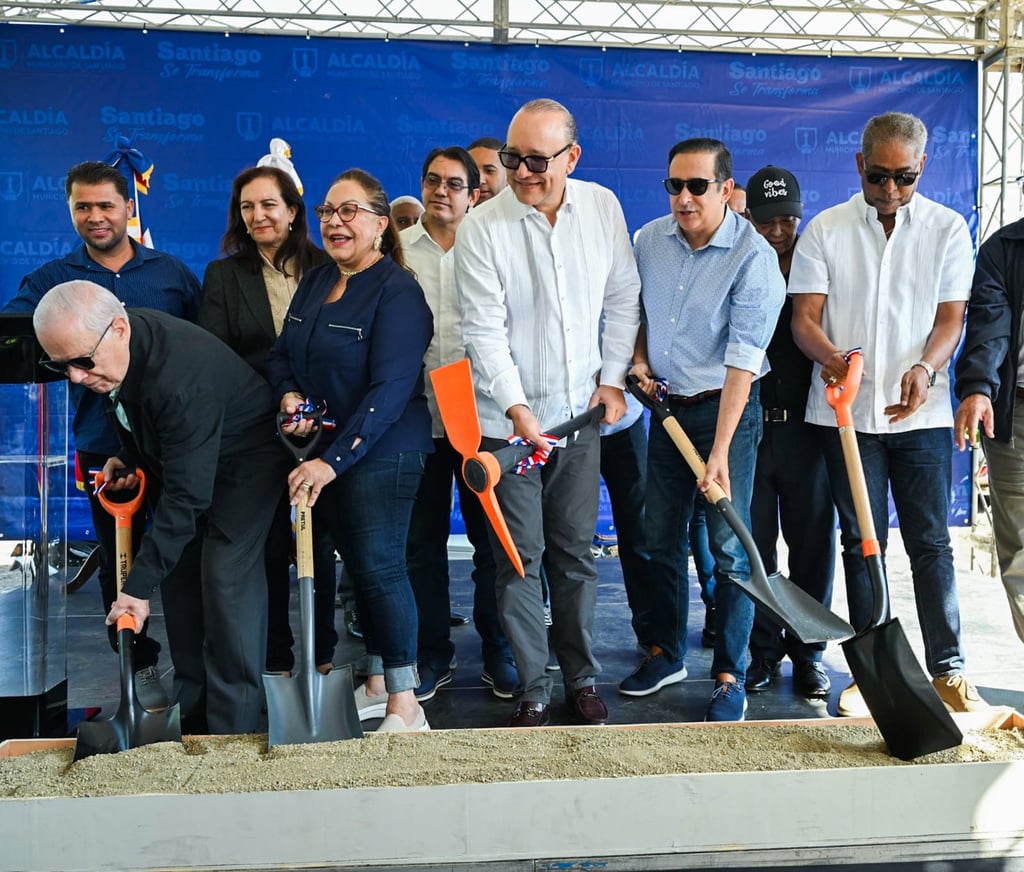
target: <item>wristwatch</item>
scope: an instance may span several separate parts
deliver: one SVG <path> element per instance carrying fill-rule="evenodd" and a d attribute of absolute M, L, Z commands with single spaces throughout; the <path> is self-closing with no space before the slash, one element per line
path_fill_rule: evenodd
<path fill-rule="evenodd" d="M 914 363 L 911 368 L 915 366 L 923 368 L 928 377 L 928 386 L 931 387 L 935 385 L 936 377 L 936 370 L 925 360 L 921 359 Z"/>

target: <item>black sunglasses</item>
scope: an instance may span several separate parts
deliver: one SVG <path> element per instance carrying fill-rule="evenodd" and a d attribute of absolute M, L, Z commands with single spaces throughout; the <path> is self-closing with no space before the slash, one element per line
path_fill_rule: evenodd
<path fill-rule="evenodd" d="M 503 150 L 498 151 L 499 160 L 505 168 L 515 171 L 521 164 L 525 164 L 529 172 L 539 174 L 547 171 L 551 161 L 568 150 L 574 143 L 570 142 L 557 152 L 547 157 L 538 155 L 524 155 Z"/>
<path fill-rule="evenodd" d="M 870 184 L 878 186 L 885 186 L 891 177 L 898 187 L 909 187 L 913 185 L 919 176 L 921 172 L 901 172 L 891 173 L 865 172 L 865 178 Z"/>
<path fill-rule="evenodd" d="M 669 194 L 675 196 L 681 194 L 684 188 L 688 189 L 694 196 L 700 196 L 706 193 L 708 188 L 711 183 L 722 183 L 725 179 L 706 179 L 702 178 L 682 179 L 671 177 L 663 180 L 664 187 Z"/>
<path fill-rule="evenodd" d="M 95 368 L 96 364 L 93 357 L 105 337 L 113 325 L 113 319 L 105 329 L 92 349 L 87 355 L 64 360 L 55 360 L 47 358 L 41 358 L 38 364 L 56 373 L 66 374 L 69 368 L 73 367 L 82 370 L 91 370 Z"/>

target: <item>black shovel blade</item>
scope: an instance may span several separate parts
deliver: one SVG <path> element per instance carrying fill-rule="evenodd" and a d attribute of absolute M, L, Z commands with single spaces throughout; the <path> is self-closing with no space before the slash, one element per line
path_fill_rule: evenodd
<path fill-rule="evenodd" d="M 118 632 L 119 662 L 121 674 L 121 697 L 118 711 L 109 719 L 82 722 L 78 725 L 74 761 L 98 754 L 118 753 L 129 749 L 162 742 L 181 742 L 180 710 L 177 704 L 162 709 L 146 709 L 136 694 L 132 648 L 134 632 L 128 628 Z"/>
<path fill-rule="evenodd" d="M 925 674 L 912 650 L 898 619 L 894 618 L 867 630 L 842 644 L 853 678 L 891 754 L 899 759 L 910 760 L 920 756 L 960 745 L 964 738 Z"/>
<path fill-rule="evenodd" d="M 750 579 L 732 579 L 755 603 L 777 623 L 807 644 L 849 639 L 855 634 L 852 626 L 780 573 L 767 575 L 755 542 L 729 499 L 723 497 L 713 506 L 727 522 L 746 551 L 750 565 Z"/>

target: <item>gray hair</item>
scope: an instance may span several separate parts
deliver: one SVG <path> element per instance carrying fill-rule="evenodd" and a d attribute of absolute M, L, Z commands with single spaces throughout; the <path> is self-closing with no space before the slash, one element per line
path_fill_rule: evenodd
<path fill-rule="evenodd" d="M 560 113 L 564 116 L 566 133 L 569 143 L 576 143 L 578 139 L 578 131 L 575 119 L 569 110 L 562 104 L 555 100 L 547 98 L 538 98 L 528 102 L 521 107 L 516 114 L 527 113 L 536 113 L 555 112 Z"/>
<path fill-rule="evenodd" d="M 124 306 L 116 296 L 98 284 L 85 280 L 73 280 L 55 286 L 43 295 L 33 314 L 33 326 L 37 334 L 46 332 L 63 324 L 76 323 L 89 332 L 99 336 L 114 319 L 126 315 Z"/>
<path fill-rule="evenodd" d="M 392 200 L 390 204 L 392 211 L 397 206 L 408 204 L 417 206 L 422 212 L 425 208 L 418 198 L 410 195 L 402 195 Z"/>
<path fill-rule="evenodd" d="M 909 145 L 914 151 L 915 159 L 919 159 L 924 154 L 928 136 L 927 128 L 919 118 L 909 113 L 892 112 L 872 117 L 867 123 L 862 133 L 861 152 L 866 159 L 870 156 L 876 147 L 885 143 L 897 142 Z"/>

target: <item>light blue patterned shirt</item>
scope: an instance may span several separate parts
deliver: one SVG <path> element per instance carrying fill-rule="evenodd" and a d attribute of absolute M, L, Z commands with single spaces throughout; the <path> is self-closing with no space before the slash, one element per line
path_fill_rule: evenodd
<path fill-rule="evenodd" d="M 747 220 L 727 209 L 723 221 L 708 244 L 694 252 L 687 243 L 673 215 L 653 220 L 642 228 L 636 238 L 635 253 L 642 284 L 641 297 L 643 318 L 647 331 L 648 359 L 653 375 L 668 379 L 670 393 L 688 396 L 724 387 L 727 366 L 749 371 L 757 378 L 769 371 L 765 351 L 774 331 L 786 292 L 776 253 Z"/>

